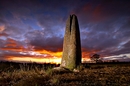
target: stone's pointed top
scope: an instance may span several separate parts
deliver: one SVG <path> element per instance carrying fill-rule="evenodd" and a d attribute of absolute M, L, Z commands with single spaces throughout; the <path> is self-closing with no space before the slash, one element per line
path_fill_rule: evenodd
<path fill-rule="evenodd" d="M 74 14 L 72 14 L 72 16 L 77 16 Z"/>
<path fill-rule="evenodd" d="M 74 14 L 71 15 L 69 17 L 73 18 L 71 17 L 78 17 Z"/>
<path fill-rule="evenodd" d="M 71 20 L 75 19 L 74 20 L 76 19 L 77 21 L 77 17 L 74 13 L 71 18 L 73 19 Z"/>

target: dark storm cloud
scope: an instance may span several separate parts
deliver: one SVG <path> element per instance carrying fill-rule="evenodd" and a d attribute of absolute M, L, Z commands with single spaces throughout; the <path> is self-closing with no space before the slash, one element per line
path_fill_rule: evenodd
<path fill-rule="evenodd" d="M 118 56 L 119 53 L 122 54 L 130 53 L 130 41 L 126 42 L 123 46 L 122 44 L 122 48 L 114 52 L 111 53 L 116 55 L 117 54 Z"/>
<path fill-rule="evenodd" d="M 0 39 L 0 47 L 3 47 L 4 46 L 6 42 L 4 40 Z"/>
<path fill-rule="evenodd" d="M 1 18 L 0 19 L 0 25 L 2 25 L 6 23 L 6 21 Z M 0 14 L 0 16 L 1 16 L 1 15 Z"/>
<path fill-rule="evenodd" d="M 56 36 L 52 36 L 46 37 L 46 34 L 44 34 L 44 31 L 33 31 L 35 32 L 30 32 L 26 34 L 26 36 L 29 40 L 29 44 L 30 44 L 35 47 L 33 48 L 36 50 L 43 50 L 44 49 L 50 51 L 56 52 L 57 51 L 61 51 L 62 50 L 63 38 L 61 37 Z"/>
<path fill-rule="evenodd" d="M 116 19 L 120 17 L 127 16 L 125 17 L 129 16 L 130 12 L 130 4 L 129 6 L 130 1 L 126 0 L 128 1 L 118 0 L 119 1 L 115 0 L 104 0 L 106 1 L 102 0 L 98 0 L 98 1 L 96 0 L 92 0 L 94 1 L 89 1 L 89 2 L 85 4 L 80 7 L 78 7 L 74 10 L 76 14 L 80 16 L 82 20 L 81 21 L 82 23 L 80 24 L 87 22 L 87 23 L 94 22 L 99 22 L 106 21 L 114 19 L 112 18 Z"/>
<path fill-rule="evenodd" d="M 77 9 L 75 9 L 75 14 L 76 12 L 79 18 L 79 21 L 81 29 L 82 47 L 87 48 L 85 49 L 96 50 L 100 51 L 96 53 L 111 55 L 117 54 L 115 55 L 126 53 L 130 53 L 129 51 L 130 51 L 128 47 L 128 49 L 126 48 L 117 50 L 116 48 L 120 48 L 118 47 L 121 46 L 123 47 L 123 45 L 120 45 L 121 43 L 127 41 L 125 40 L 129 40 L 130 22 L 129 23 L 130 13 L 130 4 L 129 6 L 130 1 L 126 1 L 118 0 L 120 1 L 113 0 L 109 0 L 105 1 L 101 0 L 97 2 L 94 0 L 94 2 L 89 2 L 85 4 L 81 7 L 77 7 Z M 127 50 L 124 50 L 125 49 Z"/>
<path fill-rule="evenodd" d="M 62 36 L 63 38 L 64 27 L 65 25 L 63 24 L 65 24 L 63 19 L 62 16 L 57 16 L 59 15 L 55 16 L 56 17 L 42 15 L 42 17 L 41 15 L 38 19 L 38 23 L 37 21 L 38 25 L 42 28 L 43 31 L 44 29 L 44 34 L 46 34 L 46 36 L 47 36 L 52 35 L 50 36 L 57 35 Z"/>
<path fill-rule="evenodd" d="M 21 37 L 22 34 L 24 30 L 18 27 L 12 26 L 6 26 L 4 31 L 2 31 L 6 33 L 10 35 L 9 36 L 16 38 L 19 37 L 17 38 Z"/>

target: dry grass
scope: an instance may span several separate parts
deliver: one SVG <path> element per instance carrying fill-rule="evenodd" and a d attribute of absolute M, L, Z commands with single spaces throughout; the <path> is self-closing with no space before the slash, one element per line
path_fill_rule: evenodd
<path fill-rule="evenodd" d="M 62 73 L 58 72 L 53 72 L 53 71 L 50 66 L 47 70 L 46 68 L 46 70 L 42 68 L 37 67 L 37 66 L 32 68 L 28 67 L 25 68 L 21 66 L 19 69 L 17 69 L 13 68 L 15 67 L 9 66 L 9 68 L 5 69 L 7 71 L 1 71 L 0 76 L 0 86 L 129 86 L 130 84 L 130 66 L 117 66 L 119 65 L 111 67 L 105 66 L 101 68 L 93 67 L 95 66 L 88 68 L 83 68 L 82 66 L 82 70 L 79 71 L 81 72 L 66 72 Z M 2 70 L 1 68 L 0 70 Z"/>

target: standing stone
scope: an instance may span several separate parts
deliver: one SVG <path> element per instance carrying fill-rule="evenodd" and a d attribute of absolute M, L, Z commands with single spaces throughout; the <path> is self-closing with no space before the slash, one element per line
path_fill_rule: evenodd
<path fill-rule="evenodd" d="M 80 34 L 78 22 L 76 15 L 70 15 L 68 19 L 67 20 L 65 32 L 64 38 L 63 49 L 63 53 L 62 57 L 61 64 L 60 66 L 65 68 L 72 69 L 76 68 L 81 62 L 81 47 L 80 38 Z"/>

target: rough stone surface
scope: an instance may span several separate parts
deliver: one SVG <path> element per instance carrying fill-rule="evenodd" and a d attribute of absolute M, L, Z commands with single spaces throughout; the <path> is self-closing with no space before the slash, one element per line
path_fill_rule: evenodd
<path fill-rule="evenodd" d="M 76 15 L 70 15 L 68 19 L 67 20 L 65 32 L 63 46 L 63 53 L 61 63 L 61 67 L 64 67 L 69 69 L 73 69 L 77 67 L 81 62 L 81 47 L 80 38 L 80 34 L 78 22 Z"/>

